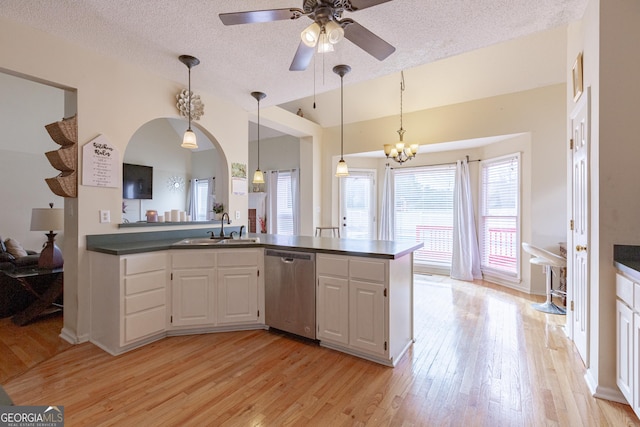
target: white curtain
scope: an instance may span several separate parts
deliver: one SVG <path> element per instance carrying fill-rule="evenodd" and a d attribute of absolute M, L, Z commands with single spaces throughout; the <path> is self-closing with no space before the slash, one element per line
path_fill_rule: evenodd
<path fill-rule="evenodd" d="M 293 215 L 293 235 L 300 235 L 300 223 L 299 214 L 300 210 L 299 183 L 299 169 L 293 169 L 291 172 L 291 195 Z"/>
<path fill-rule="evenodd" d="M 451 277 L 455 279 L 469 281 L 482 278 L 480 267 L 480 257 L 474 216 L 472 195 L 470 185 L 468 164 L 467 160 L 459 161 L 458 160 L 456 165 L 456 174 L 454 190 L 453 235 L 453 251 L 451 271 Z"/>
<path fill-rule="evenodd" d="M 378 238 L 381 240 L 393 240 L 393 232 L 394 228 L 393 219 L 393 194 L 391 180 L 391 169 L 388 163 L 386 164 L 383 185 L 383 189 L 380 219 L 380 224 L 378 232 Z"/>
<path fill-rule="evenodd" d="M 214 219 L 213 205 L 216 201 L 215 182 L 215 176 L 207 178 L 208 185 L 207 189 L 206 212 L 207 212 L 206 217 L 208 221 Z"/>
<path fill-rule="evenodd" d="M 196 187 L 197 183 L 197 179 L 191 179 L 190 182 L 189 192 L 188 199 L 188 203 L 187 214 L 190 215 L 193 219 L 197 218 L 197 211 L 198 213 L 197 205 L 198 201 Z"/>
<path fill-rule="evenodd" d="M 278 183 L 278 175 L 277 171 L 266 171 L 266 186 L 267 198 L 266 203 L 267 207 L 266 211 L 266 223 L 267 233 L 275 234 L 277 229 L 276 225 L 277 215 L 277 205 Z"/>

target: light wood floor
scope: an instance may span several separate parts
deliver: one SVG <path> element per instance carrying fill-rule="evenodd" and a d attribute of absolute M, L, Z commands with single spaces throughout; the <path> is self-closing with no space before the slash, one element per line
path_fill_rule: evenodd
<path fill-rule="evenodd" d="M 640 424 L 628 406 L 591 398 L 584 380 L 582 363 L 561 329 L 565 317 L 543 314 L 530 308 L 530 297 L 485 283 L 457 282 L 441 277 L 416 276 L 416 342 L 396 368 L 389 368 L 266 331 L 256 331 L 171 337 L 114 358 L 91 344 L 74 345 L 3 384 L 17 405 L 64 405 L 66 426 L 131 425 L 152 426 L 280 426 L 284 425 L 353 426 L 371 425 L 418 426 L 619 426 Z"/>

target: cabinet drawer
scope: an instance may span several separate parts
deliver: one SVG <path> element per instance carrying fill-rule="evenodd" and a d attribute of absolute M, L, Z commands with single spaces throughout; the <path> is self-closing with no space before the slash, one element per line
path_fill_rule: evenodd
<path fill-rule="evenodd" d="M 162 270 L 149 273 L 146 273 L 124 278 L 124 290 L 126 296 L 157 289 L 164 288 L 166 281 L 166 274 L 165 270 Z"/>
<path fill-rule="evenodd" d="M 316 270 L 317 274 L 323 274 L 335 276 L 348 277 L 349 271 L 349 259 L 346 257 L 332 256 L 322 255 L 318 255 L 316 259 Z"/>
<path fill-rule="evenodd" d="M 376 261 L 365 259 L 353 259 L 352 257 L 350 264 L 350 278 L 355 279 L 362 279 L 370 281 L 381 282 L 381 283 L 385 281 L 385 261 Z"/>
<path fill-rule="evenodd" d="M 164 270 L 166 267 L 166 252 L 152 253 L 127 257 L 124 260 L 124 274 L 129 275 L 136 274 L 158 270 Z"/>
<path fill-rule="evenodd" d="M 124 317 L 124 344 L 152 334 L 164 331 L 165 319 L 165 307 L 161 306 L 150 310 L 137 313 Z"/>
<path fill-rule="evenodd" d="M 172 256 L 172 265 L 173 269 L 196 268 L 215 268 L 216 256 L 215 252 L 198 250 L 190 251 L 181 250 L 173 253 Z"/>
<path fill-rule="evenodd" d="M 130 296 L 125 298 L 125 314 L 127 315 L 153 308 L 163 306 L 165 305 L 165 289 L 158 289 L 153 291 Z"/>
<path fill-rule="evenodd" d="M 249 250 L 236 249 L 231 251 L 219 251 L 217 255 L 218 259 L 218 266 L 221 267 L 258 266 L 258 257 L 259 259 L 258 250 L 253 249 Z"/>
<path fill-rule="evenodd" d="M 620 274 L 616 274 L 616 295 L 629 306 L 633 306 L 634 299 L 633 297 L 634 285 L 632 281 L 625 277 Z"/>

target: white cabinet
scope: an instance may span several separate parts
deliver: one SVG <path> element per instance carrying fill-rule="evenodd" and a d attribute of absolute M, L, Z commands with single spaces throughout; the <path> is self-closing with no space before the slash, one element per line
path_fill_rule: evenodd
<path fill-rule="evenodd" d="M 331 341 L 345 345 L 349 345 L 349 297 L 348 278 L 333 277 L 318 273 L 317 311 L 318 337 L 321 340 L 326 340 Z"/>
<path fill-rule="evenodd" d="M 412 254 L 393 260 L 350 256 L 318 254 L 316 258 L 317 283 L 318 287 L 317 310 L 318 337 L 322 345 L 388 365 L 394 366 L 413 341 L 413 314 L 412 310 L 413 264 Z"/>
<path fill-rule="evenodd" d="M 216 296 L 215 292 L 216 276 L 216 252 L 212 250 L 185 250 L 172 253 L 171 293 L 172 297 L 170 322 L 173 327 L 214 325 L 216 317 Z"/>
<path fill-rule="evenodd" d="M 634 411 L 636 415 L 640 417 L 640 285 L 635 283 L 623 274 L 617 273 L 616 279 L 616 382 L 620 390 Z"/>
<path fill-rule="evenodd" d="M 91 322 L 90 341 L 112 354 L 117 354 L 159 338 L 165 336 L 166 312 L 166 292 L 168 279 L 167 264 L 168 256 L 166 251 L 118 256 L 92 252 L 90 261 L 91 277 Z"/>
<path fill-rule="evenodd" d="M 236 329 L 249 325 L 260 326 L 264 324 L 264 296 L 262 283 L 259 279 L 259 273 L 262 263 L 262 249 L 246 248 L 224 250 L 215 249 L 176 250 L 172 252 L 172 277 L 171 326 L 172 330 L 188 330 L 198 326 L 200 332 L 205 329 L 210 331 Z"/>
<path fill-rule="evenodd" d="M 264 318 L 263 313 L 259 308 L 259 282 L 258 278 L 259 270 L 260 251 L 253 249 L 244 250 L 237 249 L 232 251 L 227 251 L 219 253 L 217 280 L 218 299 L 217 314 L 218 323 L 222 325 L 227 324 L 258 323 Z"/>

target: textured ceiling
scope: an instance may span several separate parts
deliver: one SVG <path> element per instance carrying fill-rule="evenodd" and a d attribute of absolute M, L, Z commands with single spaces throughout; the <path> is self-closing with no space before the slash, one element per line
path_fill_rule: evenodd
<path fill-rule="evenodd" d="M 380 62 L 347 40 L 340 42 L 333 53 L 316 56 L 306 71 L 292 72 L 288 69 L 299 42 L 299 34 L 311 21 L 306 17 L 295 20 L 228 26 L 221 24 L 218 13 L 289 7 L 302 8 L 303 0 L 56 0 L 0 0 L 0 17 L 23 23 L 103 54 L 136 64 L 177 82 L 186 82 L 187 69 L 178 59 L 179 54 L 195 55 L 202 63 L 192 70 L 192 90 L 214 93 L 250 111 L 255 111 L 256 102 L 249 92 L 259 90 L 268 94 L 260 106 L 282 105 L 292 111 L 303 105 L 308 109 L 313 95 L 339 88 L 340 79 L 330 71 L 334 65 L 343 63 L 351 66 L 353 71 L 344 78 L 345 87 L 387 76 L 394 91 L 400 70 L 405 70 L 484 47 L 563 26 L 582 17 L 587 0 L 396 0 L 344 15 L 354 20 L 396 47 L 395 53 Z M 335 116 L 314 119 L 323 125 L 335 124 Z"/>

